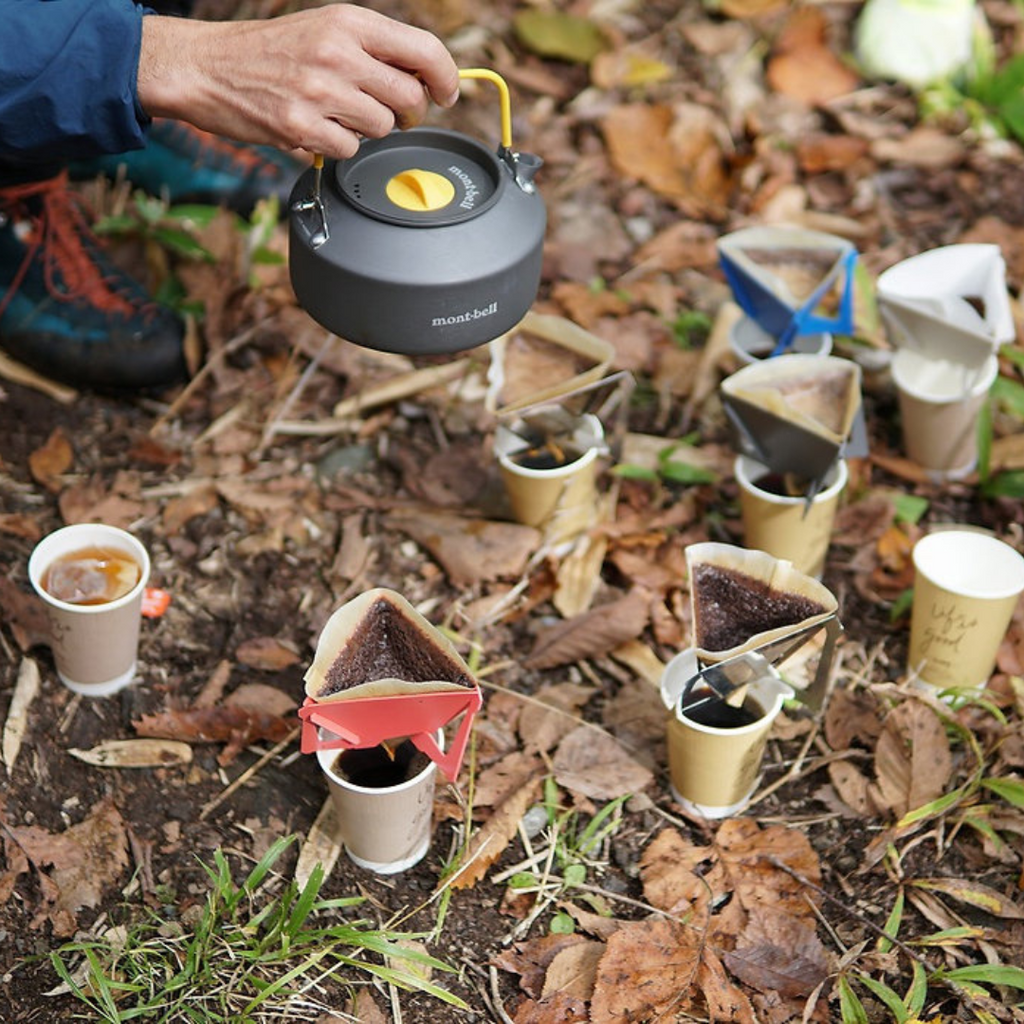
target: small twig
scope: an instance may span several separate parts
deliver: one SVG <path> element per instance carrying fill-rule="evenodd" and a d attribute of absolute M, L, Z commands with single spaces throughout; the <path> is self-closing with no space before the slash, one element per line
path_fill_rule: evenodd
<path fill-rule="evenodd" d="M 801 884 L 835 905 L 870 930 L 891 943 L 931 972 L 932 966 L 928 960 L 899 939 L 891 935 L 876 923 L 825 890 L 786 864 L 775 855 L 768 855 L 765 859 L 771 864 L 788 875 Z"/>
<path fill-rule="evenodd" d="M 514 1021 L 509 1016 L 505 1010 L 500 994 L 497 969 L 494 965 L 490 965 L 489 969 L 490 977 L 490 990 L 493 1007 L 503 1024 L 514 1024 Z"/>
<path fill-rule="evenodd" d="M 259 772 L 268 763 L 291 743 L 298 736 L 301 726 L 295 726 L 285 738 L 268 751 L 224 789 L 219 795 L 208 802 L 201 810 L 198 817 L 201 821 L 213 810 Z"/>

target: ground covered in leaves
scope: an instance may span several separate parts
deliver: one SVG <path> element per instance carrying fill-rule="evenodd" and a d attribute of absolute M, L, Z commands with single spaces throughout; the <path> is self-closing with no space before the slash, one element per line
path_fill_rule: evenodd
<path fill-rule="evenodd" d="M 863 357 L 886 345 L 870 303 L 871 280 L 895 261 L 940 244 L 987 240 L 1003 247 L 1015 310 L 1024 272 L 1024 167 L 1019 149 L 958 109 L 929 122 L 904 88 L 861 80 L 847 58 L 858 3 L 600 3 L 575 5 L 567 23 L 519 18 L 510 4 L 434 0 L 383 8 L 442 32 L 463 65 L 491 65 L 512 84 L 516 146 L 541 154 L 549 224 L 539 311 L 567 318 L 614 346 L 611 366 L 636 378 L 617 474 L 602 477 L 602 515 L 568 552 L 511 519 L 492 451 L 497 409 L 543 384 L 563 382 L 585 367 L 545 339 L 516 334 L 505 348 L 503 383 L 494 387 L 490 348 L 421 363 L 361 350 L 327 334 L 294 306 L 274 217 L 146 220 L 124 187 L 82 186 L 101 211 L 128 213 L 135 227 L 112 238 L 118 257 L 157 286 L 172 279 L 193 311 L 194 380 L 178 392 L 137 400 L 78 394 L 5 372 L 0 399 L 0 693 L 5 784 L 0 794 L 0 1020 L 101 1019 L 68 995 L 46 954 L 69 942 L 100 938 L 152 911 L 171 937 L 195 926 L 219 850 L 239 880 L 285 835 L 299 837 L 276 859 L 265 890 L 271 897 L 319 856 L 330 870 L 323 897 L 364 897 L 348 914 L 415 941 L 454 970 L 431 975 L 466 1008 L 399 989 L 349 966 L 290 1003 L 282 993 L 246 1020 L 571 1022 L 1021 1019 L 1019 976 L 1005 970 L 1024 961 L 1024 616 L 1014 619 L 984 703 L 949 706 L 907 684 L 905 670 L 911 544 L 934 523 L 966 522 L 990 528 L 1020 548 L 1024 518 L 1013 485 L 1023 464 L 1020 348 L 1004 350 L 982 476 L 937 486 L 902 456 L 895 398 L 883 361 Z M 830 696 L 821 709 L 793 703 L 775 724 L 758 793 L 744 815 L 719 823 L 690 818 L 670 798 L 658 680 L 662 665 L 692 639 L 684 547 L 706 538 L 742 543 L 730 441 L 716 389 L 734 366 L 723 333 L 730 298 L 716 263 L 715 238 L 748 223 L 795 223 L 848 237 L 862 253 L 856 339 L 837 339 L 837 353 L 862 358 L 871 455 L 854 463 L 824 575 L 845 627 Z M 339 604 L 371 586 L 392 587 L 448 632 L 483 680 L 486 701 L 458 784 L 437 789 L 434 844 L 415 870 L 384 879 L 355 868 L 316 825 L 327 794 L 316 764 L 298 752 L 295 710 L 320 626 Z M 143 625 L 139 684 L 110 700 L 81 700 L 58 684 L 25 568 L 34 542 L 57 526 L 90 519 L 127 527 L 145 541 L 170 607 Z M 484 139 L 497 135 L 495 98 L 471 85 L 445 122 Z M 103 762 L 104 743 L 158 738 L 158 766 L 125 767 Z M 1003 58 L 1016 50 L 1023 30 L 1019 4 L 985 3 Z M 214 16 L 276 14 L 282 4 L 207 4 Z M 816 656 L 810 649 L 785 667 L 795 686 L 807 686 Z M 210 254 L 204 262 L 155 228 L 188 234 Z"/>

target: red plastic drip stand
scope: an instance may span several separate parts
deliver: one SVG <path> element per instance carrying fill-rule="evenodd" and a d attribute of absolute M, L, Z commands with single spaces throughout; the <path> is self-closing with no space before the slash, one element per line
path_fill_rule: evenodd
<path fill-rule="evenodd" d="M 312 753 L 318 750 L 364 748 L 375 746 L 386 740 L 407 736 L 414 745 L 436 763 L 449 781 L 454 781 L 459 773 L 476 713 L 482 705 L 482 696 L 478 687 L 453 691 L 434 691 L 423 694 L 403 694 L 321 702 L 308 697 L 298 713 L 303 722 L 301 746 L 302 753 Z M 465 714 L 448 751 L 442 751 L 433 738 L 436 731 L 455 719 L 460 714 Z M 321 737 L 321 729 L 331 737 Z"/>

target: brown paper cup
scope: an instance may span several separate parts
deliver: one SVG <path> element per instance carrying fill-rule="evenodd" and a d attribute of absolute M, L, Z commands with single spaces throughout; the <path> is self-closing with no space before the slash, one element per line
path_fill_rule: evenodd
<path fill-rule="evenodd" d="M 734 474 L 739 486 L 745 546 L 767 552 L 777 558 L 790 560 L 801 573 L 820 578 L 824 568 L 836 511 L 848 478 L 848 472 L 845 460 L 839 459 L 825 477 L 822 488 L 815 496 L 808 510 L 806 498 L 778 495 L 758 487 L 756 481 L 771 471 L 764 465 L 746 456 L 738 456 L 734 464 Z"/>
<path fill-rule="evenodd" d="M 59 678 L 72 691 L 91 696 L 108 696 L 130 684 L 135 676 L 143 597 L 150 571 L 148 552 L 135 537 L 123 530 L 99 523 L 69 525 L 50 534 L 34 548 L 29 561 L 29 578 L 33 587 L 45 603 L 51 630 L 51 648 Z M 115 601 L 92 605 L 79 605 L 56 599 L 43 588 L 42 581 L 51 564 L 62 556 L 94 546 L 121 550 L 140 566 L 140 579 L 131 591 Z"/>
<path fill-rule="evenodd" d="M 992 535 L 968 529 L 949 529 L 930 534 L 917 542 L 912 553 L 916 573 L 912 611 L 908 668 L 920 680 L 938 688 L 983 689 L 994 668 L 997 654 L 1024 586 L 1024 556 Z"/>
<path fill-rule="evenodd" d="M 692 720 L 682 713 L 678 704 L 673 709 L 667 725 L 668 757 L 672 793 L 675 800 L 687 810 L 707 818 L 723 818 L 741 811 L 755 790 L 760 775 L 764 748 L 772 725 L 786 699 L 793 697 L 794 691 L 771 669 L 771 674 L 760 677 L 747 686 L 747 705 L 760 716 L 750 724 L 736 728 L 720 728 Z M 697 658 L 691 649 L 674 657 L 666 667 L 662 693 L 679 690 L 697 670 Z"/>
<path fill-rule="evenodd" d="M 998 373 L 998 358 L 993 354 L 980 367 L 970 368 L 949 361 L 932 359 L 912 349 L 902 348 L 894 354 L 891 366 L 892 377 L 898 393 L 904 447 L 907 455 L 918 464 L 941 478 L 953 479 L 971 473 L 977 461 L 977 422 L 978 414 Z"/>
<path fill-rule="evenodd" d="M 770 356 L 777 343 L 777 339 L 764 330 L 756 321 L 749 317 L 743 316 L 732 324 L 729 330 L 729 346 L 739 365 L 748 365 L 761 361 Z M 833 338 L 831 333 L 823 332 L 812 335 L 798 335 L 785 351 L 791 353 L 827 356 L 832 352 Z"/>
<path fill-rule="evenodd" d="M 597 491 L 598 459 L 601 449 L 593 446 L 574 462 L 552 469 L 535 469 L 518 465 L 506 452 L 497 452 L 501 474 L 514 518 L 521 523 L 539 528 L 544 532 L 546 542 L 556 544 L 570 540 L 584 531 L 593 523 L 597 512 Z M 603 431 L 597 418 L 588 414 L 585 418 L 591 422 L 596 437 L 603 437 Z"/>
<path fill-rule="evenodd" d="M 333 766 L 341 751 L 317 750 L 318 761 L 327 779 L 337 818 L 339 834 L 350 859 L 359 866 L 380 874 L 395 874 L 411 868 L 425 856 L 430 846 L 432 831 L 432 815 L 437 765 L 432 761 L 416 776 L 400 784 L 377 788 L 358 785 L 335 773 Z M 443 750 L 443 733 L 439 730 L 435 738 Z"/>

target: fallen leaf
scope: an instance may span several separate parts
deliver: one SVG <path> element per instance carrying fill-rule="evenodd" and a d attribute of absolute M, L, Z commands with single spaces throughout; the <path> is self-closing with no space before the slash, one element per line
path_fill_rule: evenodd
<path fill-rule="evenodd" d="M 243 683 L 224 698 L 224 705 L 251 708 L 270 715 L 285 716 L 297 707 L 297 701 L 290 695 L 277 687 L 262 683 Z"/>
<path fill-rule="evenodd" d="M 333 798 L 329 797 L 323 803 L 300 848 L 294 873 L 296 885 L 303 889 L 311 876 L 313 870 L 317 864 L 322 866 L 324 878 L 328 878 L 340 856 L 343 845 L 339 837 L 337 817 Z"/>
<path fill-rule="evenodd" d="M 239 662 L 251 668 L 267 671 L 279 671 L 299 662 L 299 655 L 293 648 L 273 637 L 262 636 L 252 638 L 243 642 L 236 648 L 235 655 Z"/>
<path fill-rule="evenodd" d="M 591 80 L 598 88 L 611 89 L 623 87 L 640 88 L 669 80 L 674 74 L 673 68 L 643 47 L 623 47 L 597 54 L 591 62 Z"/>
<path fill-rule="evenodd" d="M 36 517 L 25 513 L 0 513 L 0 532 L 25 539 L 34 543 L 42 538 L 42 529 Z"/>
<path fill-rule="evenodd" d="M 57 427 L 51 433 L 44 445 L 30 453 L 28 459 L 29 470 L 34 480 L 52 493 L 59 493 L 64 485 L 60 477 L 70 469 L 73 462 L 74 454 L 69 440 L 62 427 Z"/>
<path fill-rule="evenodd" d="M 38 644 L 49 644 L 51 633 L 46 607 L 39 595 L 22 590 L 15 582 L 4 577 L 0 577 L 0 612 L 5 623 L 11 630 L 20 649 L 25 651 Z"/>
<path fill-rule="evenodd" d="M 815 7 L 800 6 L 795 9 L 777 38 L 775 52 L 768 62 L 766 70 L 766 81 L 775 91 L 810 105 L 824 104 L 852 91 L 859 84 L 859 77 L 837 58 L 827 44 L 827 24 L 824 14 Z"/>
<path fill-rule="evenodd" d="M 473 887 L 502 854 L 517 832 L 520 820 L 539 793 L 541 781 L 538 777 L 528 782 L 505 800 L 483 826 L 473 833 L 459 868 L 450 884 L 451 888 L 458 889 Z"/>
<path fill-rule="evenodd" d="M 858 743 L 871 749 L 882 729 L 883 717 L 876 697 L 868 690 L 837 687 L 832 692 L 825 712 L 824 733 L 830 747 L 836 751 L 843 751 Z"/>
<path fill-rule="evenodd" d="M 43 899 L 31 926 L 37 928 L 49 919 L 56 937 L 73 935 L 77 928 L 75 913 L 80 908 L 98 906 L 105 889 L 119 879 L 128 862 L 128 840 L 123 819 L 111 800 L 104 800 L 93 807 L 88 817 L 60 833 L 51 833 L 38 826 L 6 826 L 6 833 L 37 870 Z"/>
<path fill-rule="evenodd" d="M 936 713 L 920 701 L 908 700 L 898 705 L 887 715 L 875 749 L 874 766 L 880 805 L 891 810 L 897 818 L 932 801 L 943 793 L 952 770 L 952 761 L 948 738 L 942 722 Z"/>
<path fill-rule="evenodd" d="M 838 796 L 848 807 L 861 816 L 872 816 L 875 812 L 875 805 L 870 796 L 868 778 L 855 767 L 846 761 L 837 761 L 828 765 L 829 778 Z"/>
<path fill-rule="evenodd" d="M 817 988 L 828 975 L 828 960 L 824 949 L 815 932 L 813 919 L 799 919 L 780 909 L 760 905 L 748 908 L 750 916 L 747 926 L 737 940 L 736 950 L 723 953 L 724 963 L 739 980 L 763 993 L 776 992 L 786 998 L 806 997 Z"/>
<path fill-rule="evenodd" d="M 192 750 L 188 743 L 176 740 L 156 739 L 106 740 L 87 750 L 72 748 L 68 750 L 69 754 L 79 760 L 96 767 L 139 768 L 166 767 L 178 764 L 189 764 L 192 759 Z"/>
<path fill-rule="evenodd" d="M 582 720 L 578 712 L 594 695 L 594 687 L 575 683 L 558 683 L 544 686 L 535 693 L 532 700 L 524 705 L 520 713 L 518 730 L 525 750 L 545 753 L 554 748 L 559 741 L 579 726 Z"/>
<path fill-rule="evenodd" d="M 653 1020 L 670 1013 L 678 1015 L 692 1006 L 692 987 L 699 969 L 699 938 L 680 925 L 662 918 L 640 922 L 629 922 L 609 937 L 606 950 L 598 965 L 591 1008 L 591 1024 L 623 1024 L 627 1021 Z"/>
<path fill-rule="evenodd" d="M 561 950 L 552 960 L 545 976 L 542 997 L 551 996 L 560 993 L 584 1000 L 589 1000 L 593 992 L 598 964 L 606 949 L 604 942 L 586 940 Z"/>
<path fill-rule="evenodd" d="M 223 766 L 230 763 L 243 748 L 259 740 L 279 742 L 287 737 L 297 726 L 281 717 L 243 706 L 222 705 L 184 710 L 168 710 L 143 716 L 132 724 L 141 737 L 176 739 L 186 742 L 227 743 L 217 762 Z"/>
<path fill-rule="evenodd" d="M 453 585 L 465 587 L 505 577 L 517 577 L 522 574 L 530 557 L 541 543 L 541 533 L 532 527 L 515 523 L 473 519 L 447 514 L 420 513 L 415 516 L 397 515 L 387 517 L 388 526 L 405 532 L 427 550 L 441 565 Z"/>
<path fill-rule="evenodd" d="M 568 948 L 587 943 L 586 939 L 576 933 L 543 935 L 525 942 L 517 942 L 509 949 L 501 951 L 493 957 L 490 962 L 501 969 L 519 976 L 519 988 L 528 995 L 538 999 L 542 993 L 548 967 L 559 953 Z"/>
<path fill-rule="evenodd" d="M 539 1000 L 527 999 L 520 1004 L 513 1019 L 513 1024 L 586 1024 L 590 1019 L 585 1001 L 567 994 L 557 993 Z"/>
<path fill-rule="evenodd" d="M 209 513 L 218 507 L 219 499 L 216 487 L 208 482 L 188 489 L 185 493 L 166 501 L 162 513 L 162 521 L 168 536 L 176 536 L 192 520 Z"/>
<path fill-rule="evenodd" d="M 512 21 L 516 36 L 524 47 L 541 56 L 586 64 L 607 47 L 608 43 L 601 29 L 593 22 L 585 18 L 555 10 L 542 10 L 535 8 L 528 8 L 517 13 Z"/>
<path fill-rule="evenodd" d="M 649 593 L 636 587 L 623 597 L 591 610 L 566 622 L 558 624 L 540 632 L 533 649 L 524 662 L 525 667 L 533 669 L 546 669 L 606 653 L 621 644 L 640 636 L 649 619 Z"/>
<path fill-rule="evenodd" d="M 797 147 L 797 157 L 804 172 L 808 174 L 818 174 L 836 171 L 844 172 L 868 152 L 869 144 L 865 139 L 856 136 L 817 133 L 800 138 Z"/>
<path fill-rule="evenodd" d="M 389 1024 L 389 1018 L 380 1008 L 368 989 L 363 987 L 357 987 L 352 995 L 346 1011 L 346 1016 L 338 1018 L 318 1019 L 317 1024 L 351 1024 Z"/>
<path fill-rule="evenodd" d="M 537 755 L 521 750 L 515 750 L 480 772 L 473 790 L 473 808 L 498 806 L 509 796 L 520 788 L 533 777 L 542 773 L 544 768 L 543 762 Z"/>
<path fill-rule="evenodd" d="M 22 659 L 19 669 L 17 679 L 3 728 L 2 741 L 2 759 L 6 766 L 8 778 L 12 774 L 28 725 L 28 712 L 39 691 L 40 685 L 40 675 L 36 662 L 27 657 Z"/>
<path fill-rule="evenodd" d="M 710 1021 L 728 1021 L 734 1024 L 755 1024 L 757 1018 L 748 996 L 729 979 L 720 960 L 710 949 L 705 947 L 702 951 L 701 961 L 698 976 L 698 984 L 704 997 Z"/>
<path fill-rule="evenodd" d="M 619 743 L 611 737 L 583 724 L 563 738 L 554 756 L 553 763 L 555 777 L 558 784 L 575 793 L 598 800 L 607 800 L 640 792 L 653 782 L 654 774 L 629 755 Z"/>
<path fill-rule="evenodd" d="M 871 156 L 880 163 L 904 164 L 934 171 L 956 166 L 966 160 L 968 149 L 960 138 L 945 131 L 926 126 L 918 126 L 900 138 L 879 138 L 870 145 Z"/>

